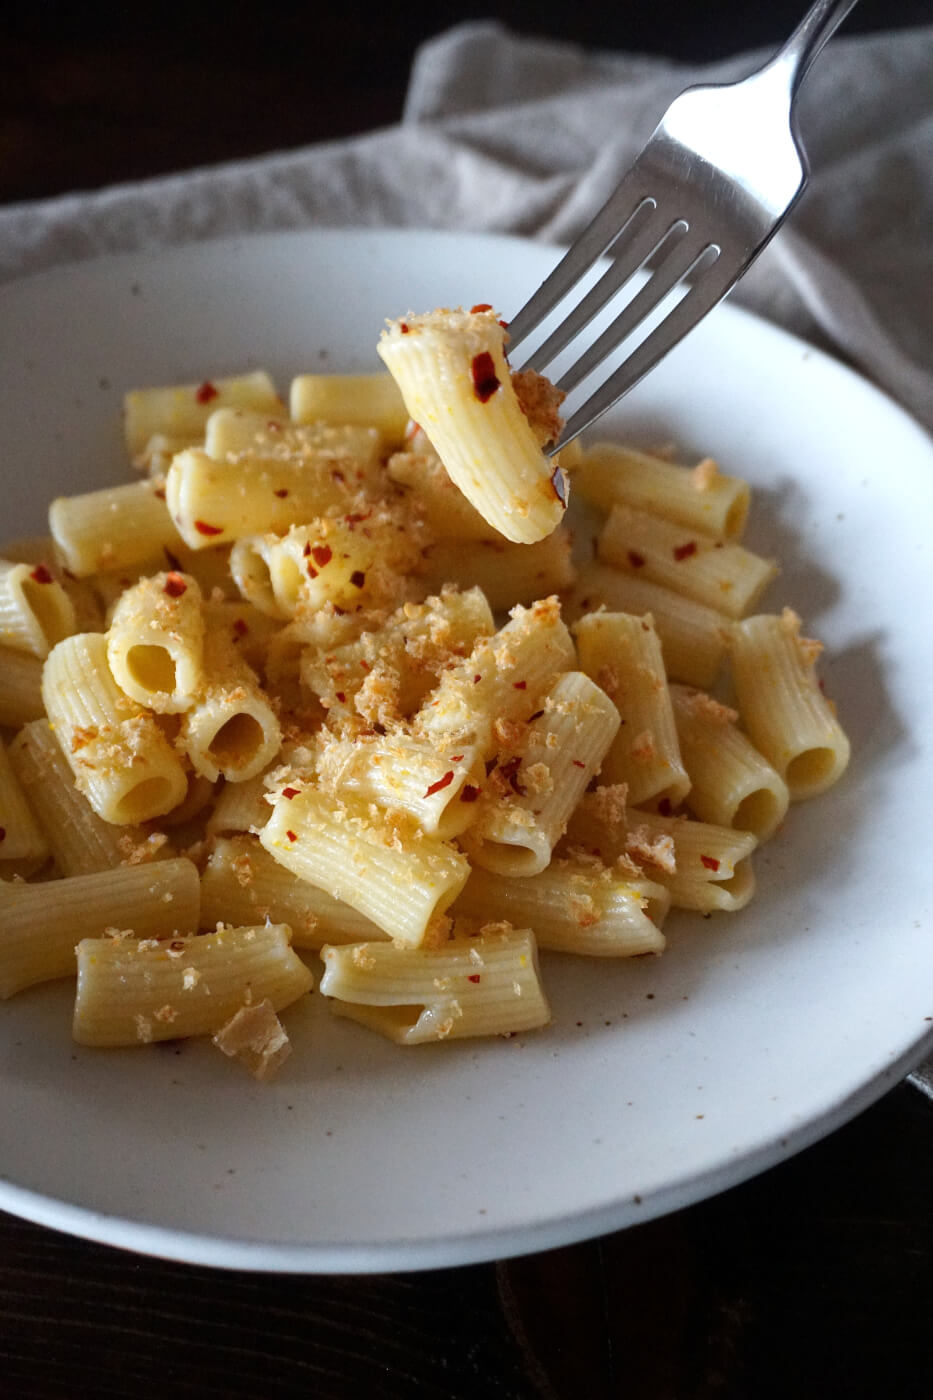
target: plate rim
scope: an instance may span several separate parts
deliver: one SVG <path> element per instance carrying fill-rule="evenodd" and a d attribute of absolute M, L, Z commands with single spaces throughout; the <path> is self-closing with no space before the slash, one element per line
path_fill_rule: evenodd
<path fill-rule="evenodd" d="M 250 1269 L 264 1272 L 361 1273 L 459 1266 L 550 1249 L 660 1216 L 707 1198 L 748 1179 L 828 1135 L 877 1100 L 933 1048 L 933 1029 L 920 1033 L 893 1058 L 853 1091 L 836 1095 L 823 1112 L 732 1160 L 726 1160 L 684 1182 L 658 1188 L 641 1200 L 622 1199 L 529 1224 L 414 1240 L 402 1238 L 364 1244 L 260 1241 L 231 1234 L 202 1233 L 147 1223 L 62 1200 L 0 1176 L 0 1207 L 33 1222 L 97 1242 L 168 1259 L 226 1269 Z M 195 250 L 207 257 L 223 248 L 257 247 L 278 240 L 298 243 L 309 240 L 384 239 L 507 244 L 557 256 L 561 246 L 510 234 L 398 228 L 326 228 L 237 234 L 133 252 L 107 253 L 14 277 L 0 285 L 0 299 L 39 282 L 67 281 L 94 268 L 96 275 L 170 255 L 185 259 Z M 918 443 L 933 455 L 933 443 L 925 426 L 884 390 L 829 352 L 740 305 L 729 301 L 717 308 L 717 316 L 755 325 L 789 347 L 802 349 L 842 375 L 917 433 Z"/>

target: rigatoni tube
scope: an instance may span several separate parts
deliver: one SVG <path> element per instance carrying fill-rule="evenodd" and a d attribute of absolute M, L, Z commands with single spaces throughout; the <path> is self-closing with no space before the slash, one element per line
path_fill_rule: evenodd
<path fill-rule="evenodd" d="M 514 1033 L 548 1024 L 550 1011 L 540 980 L 535 939 L 530 930 L 505 929 L 470 938 L 452 940 L 435 949 L 407 949 L 377 942 L 321 949 L 326 969 L 320 983 L 322 994 L 334 998 L 333 1009 L 404 1045 L 465 1037 Z"/>
<path fill-rule="evenodd" d="M 778 573 L 774 563 L 731 541 L 724 541 L 695 529 L 683 527 L 657 516 L 619 504 L 613 507 L 598 541 L 598 553 L 601 561 L 672 590 L 704 606 L 720 610 L 731 618 L 743 617 L 756 603 L 767 585 Z"/>
<path fill-rule="evenodd" d="M 721 473 L 710 458 L 705 459 L 692 468 L 629 447 L 606 442 L 597 442 L 583 452 L 573 471 L 573 484 L 583 496 L 608 511 L 616 504 L 622 504 L 663 517 L 680 525 L 722 538 L 738 539 L 744 530 L 750 503 L 750 489 L 747 481 Z"/>
<path fill-rule="evenodd" d="M 711 823 L 752 831 L 761 843 L 772 836 L 786 815 L 789 799 L 788 788 L 778 773 L 737 726 L 737 713 L 701 691 L 675 684 L 670 690 L 681 750 L 692 784 L 687 803 L 698 818 Z"/>
<path fill-rule="evenodd" d="M 124 693 L 114 680 L 108 662 L 106 637 L 96 632 L 67 638 L 55 647 L 46 661 L 43 676 L 43 695 L 46 711 L 78 785 L 102 820 L 119 824 L 137 823 L 168 813 L 186 797 L 187 782 L 182 762 L 156 723 L 155 718 Z"/>
<path fill-rule="evenodd" d="M 69 596 L 44 564 L 32 565 L 0 560 L 0 646 L 27 653 L 44 659 L 53 645 L 77 630 L 74 607 Z"/>
<path fill-rule="evenodd" d="M 690 789 L 690 779 L 683 764 L 663 660 L 661 644 L 650 614 L 644 617 L 618 612 L 600 612 L 581 618 L 573 628 L 582 670 L 606 691 L 618 709 L 622 723 L 601 767 L 602 782 L 628 784 L 628 800 L 633 805 L 665 802 L 678 807 Z"/>
<path fill-rule="evenodd" d="M 74 1040 L 89 1046 L 128 1046 L 217 1032 L 242 1006 L 268 999 L 277 1012 L 312 990 L 313 975 L 290 946 L 290 929 L 284 925 L 266 925 L 257 927 L 229 928 L 187 939 L 164 941 L 125 939 L 82 940 L 77 947 L 78 979 L 73 1024 Z"/>
<path fill-rule="evenodd" d="M 197 867 L 187 859 L 179 858 L 152 865 L 130 866 L 30 885 L 24 884 L 0 884 L 0 997 L 7 997 L 33 984 L 75 974 L 75 946 L 80 940 L 101 939 L 108 930 L 123 932 L 131 930 L 138 939 L 170 939 L 195 933 L 199 919 L 200 893 Z"/>
<path fill-rule="evenodd" d="M 568 672 L 547 692 L 540 712 L 528 722 L 519 753 L 501 759 L 491 773 L 477 818 L 462 838 L 474 864 L 493 871 L 520 876 L 531 876 L 547 867 L 554 846 L 563 834 L 569 818 L 592 778 L 596 775 L 620 725 L 619 714 L 609 697 L 582 672 Z"/>
<path fill-rule="evenodd" d="M 213 782 L 222 775 L 228 782 L 242 782 L 257 775 L 273 761 L 281 746 L 281 727 L 273 709 L 251 668 L 241 655 L 229 634 L 224 630 L 209 629 L 204 633 L 202 659 L 202 683 L 192 703 L 182 716 L 179 739 L 196 771 Z"/>
<path fill-rule="evenodd" d="M 218 837 L 214 840 L 201 879 L 201 913 L 203 926 L 210 929 L 218 922 L 253 925 L 260 922 L 285 923 L 291 927 L 294 947 L 319 948 L 325 943 L 340 944 L 381 939 L 388 935 L 350 905 L 302 879 L 276 860 L 253 835 L 240 834 L 229 838 Z"/>
<path fill-rule="evenodd" d="M 420 946 L 436 916 L 443 913 L 465 884 L 470 869 L 465 856 L 438 838 L 426 836 L 412 822 L 407 830 L 400 821 L 382 815 L 364 803 L 338 803 L 316 789 L 286 785 L 277 795 L 271 818 L 259 835 L 263 846 L 274 858 L 305 880 L 357 909 L 401 944 Z"/>
<path fill-rule="evenodd" d="M 740 715 L 754 743 L 784 778 L 792 801 L 822 793 L 842 775 L 850 758 L 850 742 L 819 685 L 814 665 L 821 646 L 800 636 L 800 619 L 788 608 L 781 616 L 762 615 L 746 619 L 734 629 L 731 652 L 732 670 Z"/>
<path fill-rule="evenodd" d="M 142 451 L 154 435 L 159 434 L 191 443 L 202 437 L 209 417 L 223 407 L 243 408 L 268 415 L 283 412 L 283 404 L 268 373 L 258 370 L 241 375 L 188 384 L 151 387 L 129 391 L 124 398 L 124 430 L 128 454 L 133 457 Z"/>
<path fill-rule="evenodd" d="M 164 556 L 164 551 L 177 547 L 179 536 L 166 504 L 164 487 L 160 482 L 146 480 L 54 500 L 49 511 L 50 529 L 65 566 L 80 578 L 100 572 L 124 570 Z"/>
<path fill-rule="evenodd" d="M 192 707 L 201 682 L 204 627 L 201 608 L 202 594 L 194 577 L 173 570 L 145 578 L 122 594 L 113 612 L 107 640 L 108 659 L 112 673 L 122 689 L 141 704 L 159 713 L 177 713 Z"/>
<path fill-rule="evenodd" d="M 599 957 L 628 957 L 661 952 L 666 944 L 661 928 L 670 905 L 670 893 L 659 884 L 578 860 L 554 859 L 547 868 L 534 876 L 517 878 L 479 869 L 473 871 L 464 889 L 450 911 L 456 923 L 463 917 L 486 922 L 507 919 L 513 926 L 533 928 L 539 948 Z"/>
<path fill-rule="evenodd" d="M 423 427 L 453 481 L 487 521 L 508 539 L 530 544 L 550 533 L 562 521 L 569 490 L 563 472 L 547 458 L 516 393 L 505 357 L 505 333 L 492 310 L 470 312 L 441 310 L 390 323 L 376 348 L 401 390 L 409 415 Z"/>

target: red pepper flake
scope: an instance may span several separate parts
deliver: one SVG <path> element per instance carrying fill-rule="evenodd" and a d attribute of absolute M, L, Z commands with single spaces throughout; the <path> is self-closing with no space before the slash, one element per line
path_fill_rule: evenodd
<path fill-rule="evenodd" d="M 513 790 L 517 795 L 522 796 L 526 795 L 526 788 L 518 782 L 518 773 L 522 760 L 520 756 L 515 756 L 502 765 L 501 770 L 502 774 L 508 781 Z"/>
<path fill-rule="evenodd" d="M 291 800 L 300 793 L 300 789 L 292 787 L 285 787 L 282 791 L 282 796 L 290 800 Z"/>
<path fill-rule="evenodd" d="M 332 557 L 332 550 L 327 544 L 312 547 L 311 553 L 318 568 L 323 568 L 329 563 Z"/>
<path fill-rule="evenodd" d="M 545 712 L 543 709 L 539 709 L 539 710 L 533 713 L 529 718 L 528 723 L 532 723 L 543 716 Z"/>
<path fill-rule="evenodd" d="M 664 816 L 670 816 L 673 810 L 671 802 L 668 797 L 663 797 L 658 803 L 658 813 Z"/>
<path fill-rule="evenodd" d="M 288 497 L 289 493 L 288 488 L 283 488 L 274 489 L 274 494 L 277 498 L 284 499 Z"/>
<path fill-rule="evenodd" d="M 219 395 L 219 391 L 211 381 L 205 381 L 195 390 L 195 397 L 198 403 L 204 405 L 210 402 Z"/>
<path fill-rule="evenodd" d="M 239 638 L 247 634 L 249 629 L 245 620 L 241 618 L 236 618 L 233 623 L 233 631 Z"/>
<path fill-rule="evenodd" d="M 164 501 L 166 498 L 166 493 L 164 487 L 157 487 L 153 489 L 153 494 L 156 498 Z"/>
<path fill-rule="evenodd" d="M 471 314 L 476 314 L 492 310 L 491 304 L 485 303 L 478 303 L 471 307 Z"/>
<path fill-rule="evenodd" d="M 471 370 L 475 396 L 481 403 L 485 403 L 493 396 L 500 386 L 500 382 L 496 372 L 494 361 L 492 356 L 487 350 L 473 357 Z"/>
<path fill-rule="evenodd" d="M 473 685 L 480 683 L 482 678 L 481 674 L 474 674 Z"/>
<path fill-rule="evenodd" d="M 481 980 L 481 974 L 468 974 L 467 980 L 471 983 L 478 984 Z"/>
<path fill-rule="evenodd" d="M 266 424 L 267 430 L 273 433 L 280 433 L 282 430 L 282 424 L 273 419 L 269 419 Z"/>
<path fill-rule="evenodd" d="M 459 762 L 463 760 L 463 754 L 451 756 L 451 762 Z"/>
<path fill-rule="evenodd" d="M 336 698 L 338 702 L 342 704 L 346 702 L 346 697 L 345 692 L 341 691 L 336 691 Z"/>
<path fill-rule="evenodd" d="M 576 759 L 572 760 L 574 766 L 576 766 L 579 768 L 586 768 L 587 764 L 583 761 Z"/>
<path fill-rule="evenodd" d="M 318 578 L 318 572 L 310 562 L 307 565 L 307 574 L 312 580 Z"/>
<path fill-rule="evenodd" d="M 216 536 L 223 532 L 223 527 L 215 526 L 197 519 L 194 523 L 197 532 L 205 536 Z"/>
<path fill-rule="evenodd" d="M 510 323 L 508 321 L 500 319 L 498 322 L 499 325 L 503 330 L 508 331 Z"/>
<path fill-rule="evenodd" d="M 550 479 L 551 486 L 555 496 L 564 509 L 567 507 L 568 499 L 566 479 L 560 466 L 556 465 Z"/>
<path fill-rule="evenodd" d="M 363 671 L 367 673 L 371 671 L 372 668 L 370 663 L 364 659 L 360 659 L 360 666 Z"/>
<path fill-rule="evenodd" d="M 691 556 L 697 552 L 698 546 L 696 541 L 690 541 L 684 544 L 674 547 L 673 552 L 674 559 L 679 562 Z"/>
<path fill-rule="evenodd" d="M 465 802 L 475 802 L 478 798 L 481 792 L 481 788 L 469 784 L 465 784 L 460 793 L 460 801 Z"/>
<path fill-rule="evenodd" d="M 181 597 L 187 590 L 188 585 L 179 572 L 172 571 L 167 576 L 163 591 L 170 597 L 175 598 Z"/>
<path fill-rule="evenodd" d="M 292 829 L 287 829 L 286 834 L 287 837 L 290 842 L 293 843 L 297 841 L 297 835 Z"/>
<path fill-rule="evenodd" d="M 527 689 L 527 681 L 523 680 L 522 681 L 514 682 L 512 687 L 517 690 L 523 690 Z"/>
<path fill-rule="evenodd" d="M 485 762 L 485 772 L 487 777 L 495 770 L 498 765 L 498 757 L 493 757 Z"/>
<path fill-rule="evenodd" d="M 633 550 L 627 550 L 627 556 L 628 560 L 632 567 L 637 569 L 643 567 L 646 561 L 643 555 Z"/>
<path fill-rule="evenodd" d="M 311 547 L 310 543 L 306 543 L 303 549 L 302 553 L 304 558 L 308 558 L 311 552 Z"/>
<path fill-rule="evenodd" d="M 701 855 L 701 861 L 704 867 L 714 872 L 718 872 L 720 868 L 720 861 L 716 858 L 706 855 Z"/>
<path fill-rule="evenodd" d="M 409 333 L 410 327 L 406 322 L 403 321 L 399 323 L 400 334 L 405 334 Z"/>
<path fill-rule="evenodd" d="M 42 584 L 48 584 L 54 582 L 53 577 L 46 565 L 40 563 L 30 572 L 30 578 L 36 582 Z"/>
<path fill-rule="evenodd" d="M 452 782 L 454 778 L 454 774 L 453 770 L 449 770 L 436 782 L 429 786 L 424 795 L 425 798 L 429 797 L 449 786 Z"/>
<path fill-rule="evenodd" d="M 350 582 L 357 588 L 362 589 L 365 583 L 365 572 L 357 570 L 350 575 Z"/>

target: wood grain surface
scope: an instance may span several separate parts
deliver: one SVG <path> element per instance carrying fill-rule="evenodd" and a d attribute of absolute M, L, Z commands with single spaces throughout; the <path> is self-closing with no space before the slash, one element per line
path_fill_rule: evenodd
<path fill-rule="evenodd" d="M 79 1397 L 314 1397 L 318 1400 L 536 1400 L 840 1400 L 927 1400 L 933 1388 L 933 1114 L 927 1100 L 901 1085 L 878 1104 L 822 1143 L 749 1183 L 664 1219 L 577 1246 L 501 1263 L 406 1275 L 295 1277 L 219 1271 L 134 1256 L 0 1215 L 0 1396 L 40 1400 L 75 1400 Z"/>

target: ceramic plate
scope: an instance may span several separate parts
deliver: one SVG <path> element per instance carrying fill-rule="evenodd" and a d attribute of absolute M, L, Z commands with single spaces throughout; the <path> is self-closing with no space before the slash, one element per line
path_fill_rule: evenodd
<path fill-rule="evenodd" d="M 403 1050 L 331 1015 L 319 994 L 286 1016 L 295 1052 L 277 1081 L 261 1087 L 204 1042 L 103 1053 L 70 1042 L 71 985 L 55 984 L 19 995 L 0 1010 L 0 1207 L 57 1228 L 136 1250 L 213 1265 L 291 1271 L 380 1271 L 458 1264 L 552 1247 L 675 1210 L 781 1161 L 875 1100 L 930 1049 L 933 1012 L 933 942 L 930 935 L 931 662 L 927 611 L 932 597 L 933 449 L 925 434 L 883 395 L 824 355 L 738 310 L 719 308 L 601 427 L 644 445 L 675 441 L 687 459 L 709 454 L 756 486 L 749 545 L 783 562 L 768 602 L 792 604 L 828 646 L 822 672 L 853 740 L 854 758 L 845 782 L 821 799 L 795 807 L 783 832 L 756 857 L 759 897 L 739 916 L 671 916 L 665 956 L 617 966 L 547 955 L 543 967 L 555 1019 L 546 1033 Z M 373 348 L 384 317 L 445 305 L 490 301 L 508 317 L 554 264 L 554 250 L 515 239 L 364 231 L 265 236 L 79 265 L 0 289 L 4 534 L 41 532 L 49 498 L 124 478 L 119 410 L 124 389 L 267 367 L 284 387 L 296 371 L 380 368 Z"/>

